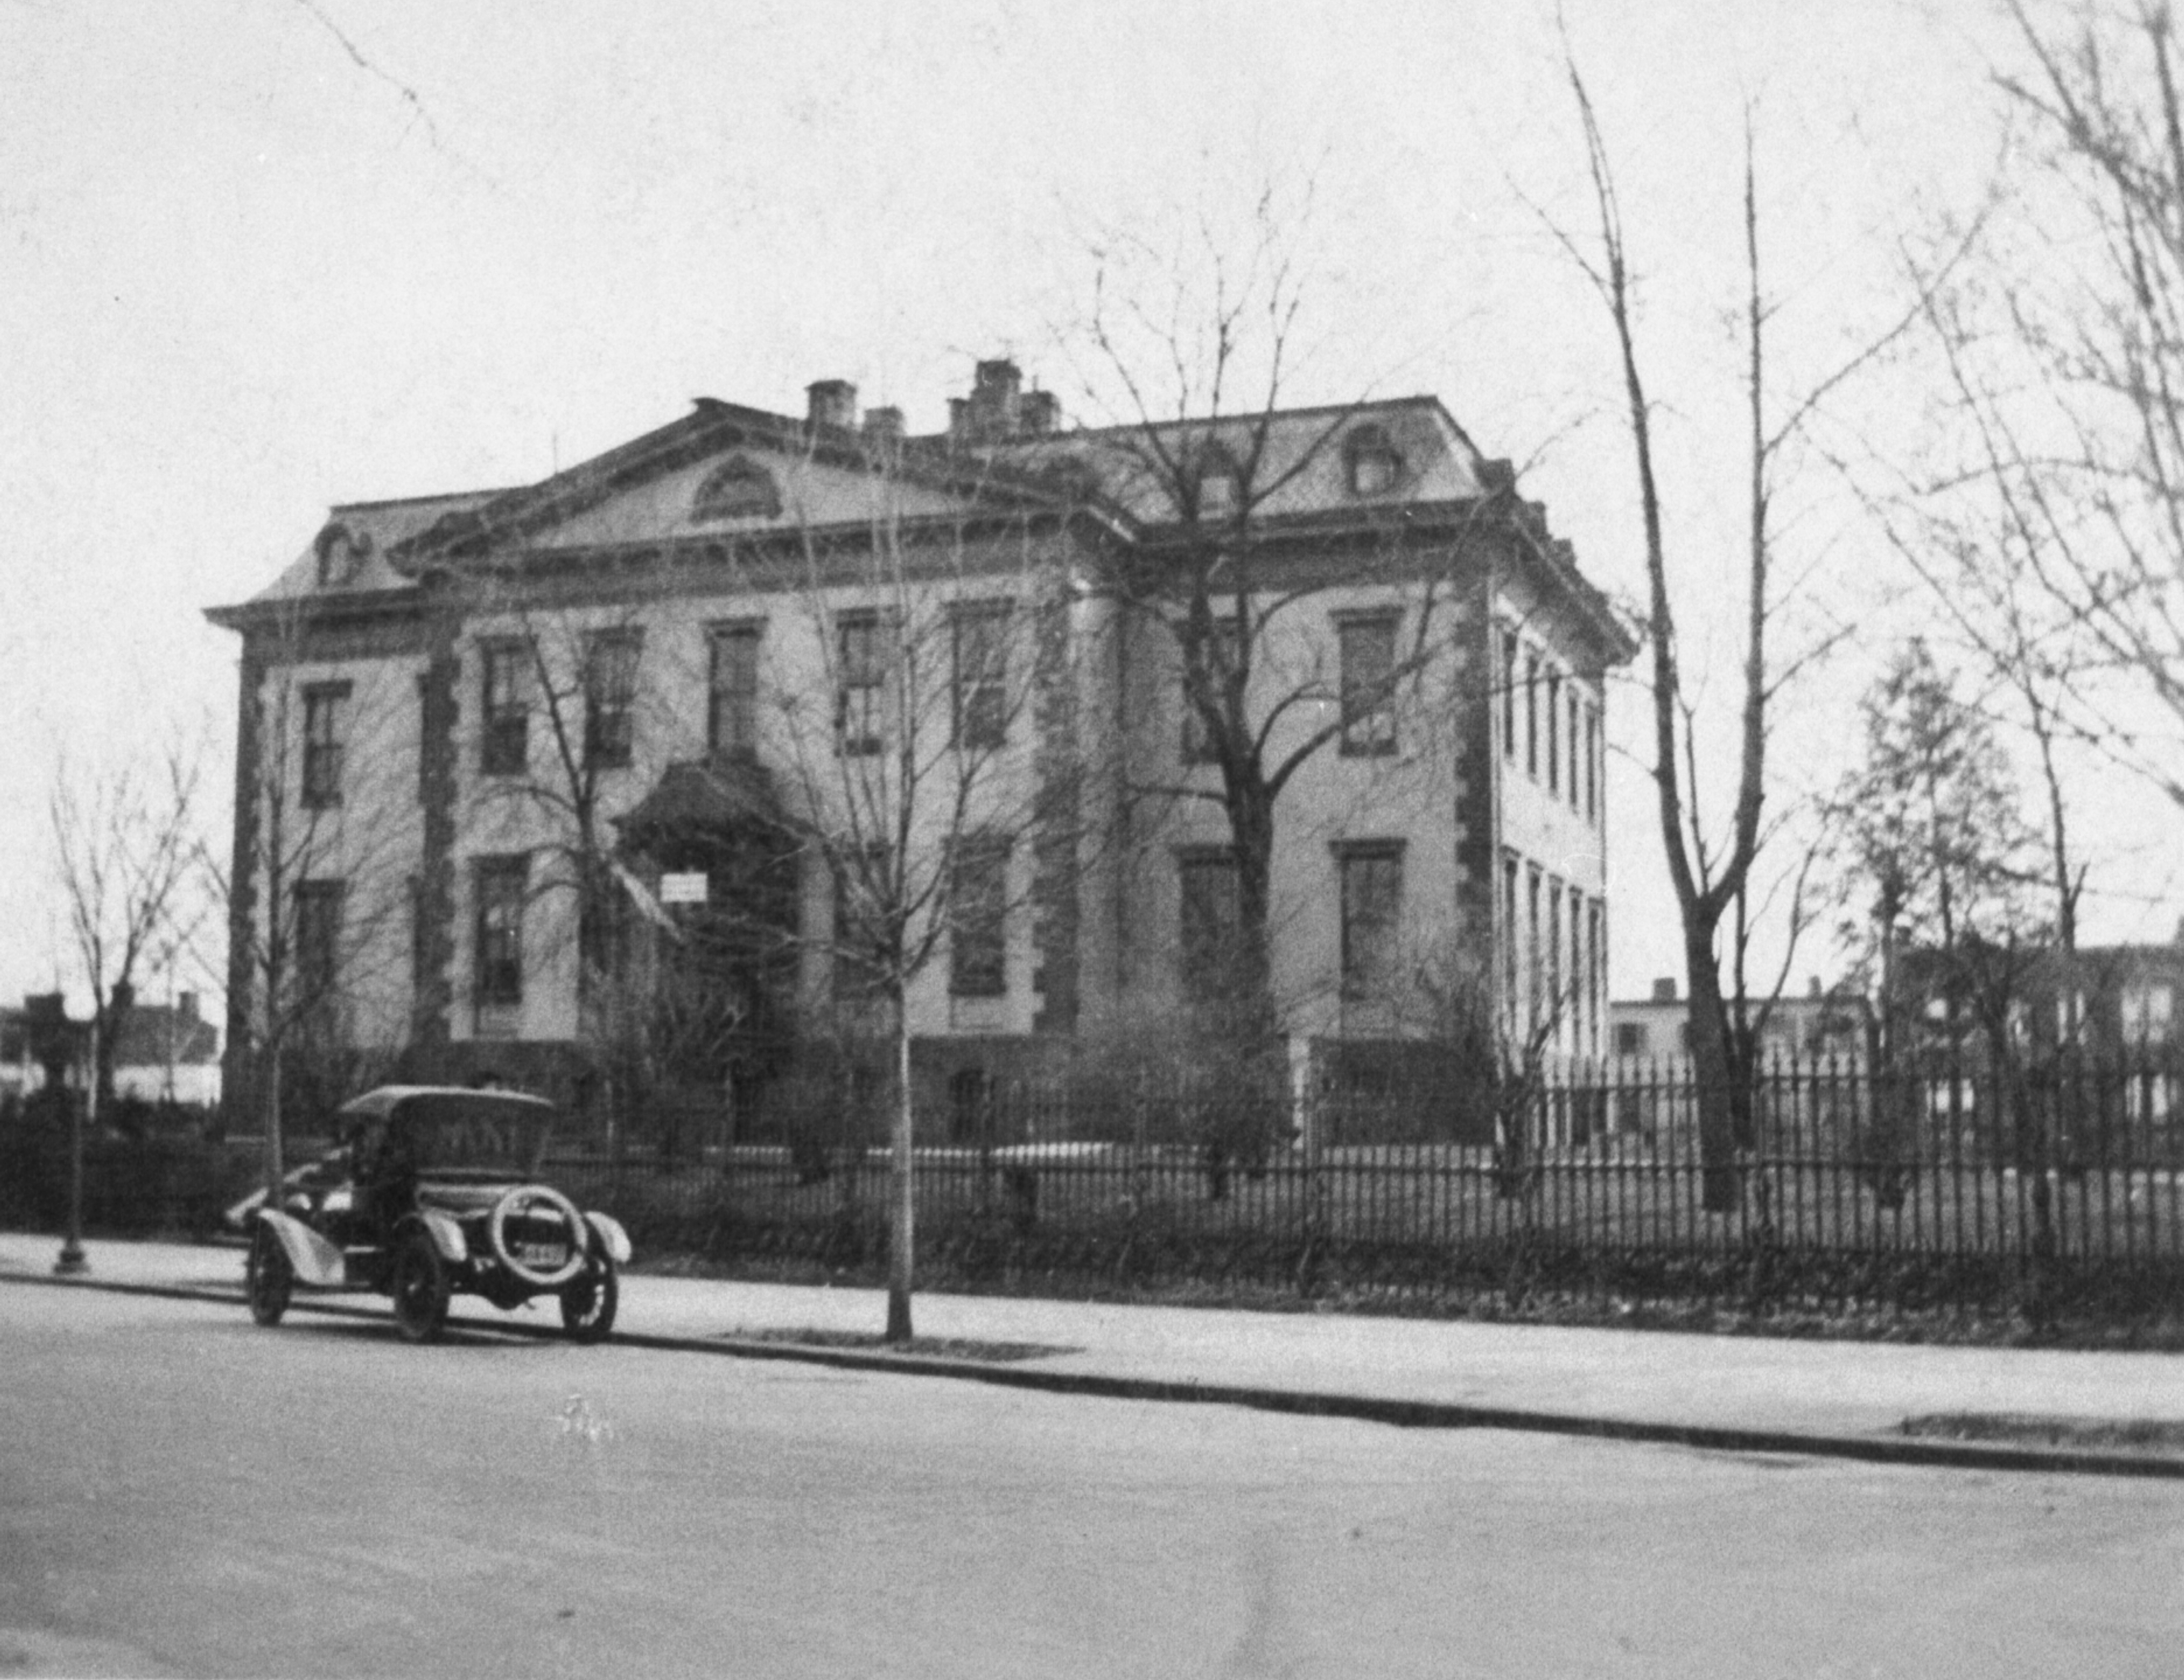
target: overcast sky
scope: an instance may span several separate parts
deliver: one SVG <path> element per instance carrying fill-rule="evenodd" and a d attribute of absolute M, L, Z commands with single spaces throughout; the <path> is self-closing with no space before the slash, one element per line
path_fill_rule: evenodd
<path fill-rule="evenodd" d="M 1630 462 L 1606 324 L 1537 212 L 1583 227 L 1582 159 L 1551 6 L 1516 0 L 1247 3 L 465 4 L 455 0 L 164 0 L 157 7 L 0 0 L 0 661 L 10 728 L 1 739 L 0 998 L 71 978 L 44 810 L 57 752 L 93 765 L 176 731 L 210 733 L 217 829 L 225 834 L 234 708 L 232 642 L 199 612 L 252 594 L 307 543 L 332 502 L 527 482 L 674 418 L 699 393 L 797 413 L 809 380 L 842 377 L 933 429 L 978 355 L 1011 352 L 1078 417 L 1100 418 L 1077 379 L 1096 244 L 1122 228 L 1164 235 L 1201 214 L 1220 225 L 1261 182 L 1310 190 L 1311 358 L 1289 393 L 1298 402 L 1434 392 L 1490 454 L 1515 457 L 1595 580 L 1618 593 L 1639 585 Z M 1985 4 L 1570 0 L 1566 14 L 1622 177 L 1672 476 L 1668 485 L 1698 663 L 1734 636 L 1741 477 L 1729 310 L 1739 286 L 1738 151 L 1746 101 L 1753 101 L 1784 380 L 1823 367 L 1898 306 L 1895 251 L 1978 190 L 1996 141 L 1986 56 L 2005 42 Z M 1680 968 L 1644 776 L 1631 760 L 1613 778 L 1614 991 Z M 1790 543 L 1815 578 L 1813 623 L 1886 597 L 1872 534 L 1817 466 L 1791 492 Z M 1786 767 L 1811 780 L 1840 753 L 1841 697 L 1864 680 L 1855 657 L 1785 720 Z M 2162 890 L 2141 851 L 2105 929 L 2135 934 Z M 1883 426 L 1907 406 L 1882 379 L 1837 424 Z M 1614 698 L 1618 744 L 1641 749 L 1642 696 Z"/>

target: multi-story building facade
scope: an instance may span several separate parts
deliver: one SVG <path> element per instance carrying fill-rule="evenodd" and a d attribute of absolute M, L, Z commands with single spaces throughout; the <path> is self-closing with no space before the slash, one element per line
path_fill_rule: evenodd
<path fill-rule="evenodd" d="M 1266 997 L 1295 1063 L 1433 1038 L 1455 1008 L 1567 1052 L 1602 1048 L 1607 940 L 1604 676 L 1633 644 L 1544 519 L 1431 397 L 1101 431 L 1070 431 L 1008 362 L 984 362 L 943 437 L 904 437 L 897 410 L 856 411 L 854 387 L 819 381 L 801 419 L 703 399 L 688 417 L 530 487 L 337 507 L 307 550 L 259 598 L 209 616 L 242 637 L 231 960 L 229 1090 L 258 1095 L 277 1050 L 436 1079 L 495 1075 L 588 1101 L 638 1041 L 688 1089 L 716 1086 L 749 1116 L 871 991 L 873 968 L 905 963 L 902 1007 L 921 1075 L 951 1085 L 1054 1067 L 1105 1047 L 1173 1043 L 1262 890 Z M 1239 863 L 1237 742 L 1257 756 L 1263 882 Z M 1245 727 L 1223 742 L 1209 706 Z"/>

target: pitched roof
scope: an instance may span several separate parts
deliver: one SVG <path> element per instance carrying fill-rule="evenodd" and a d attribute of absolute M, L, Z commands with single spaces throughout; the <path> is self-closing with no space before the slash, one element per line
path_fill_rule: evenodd
<path fill-rule="evenodd" d="M 167 1005 L 134 1004 L 126 1014 L 114 1051 L 114 1066 L 122 1068 L 207 1065 L 219 1061 L 219 1035 L 213 1024 L 194 1013 Z"/>
<path fill-rule="evenodd" d="M 211 609 L 212 622 L 238 629 L 282 600 L 348 599 L 358 611 L 398 601 L 432 572 L 490 556 L 536 558 L 683 539 L 868 527 L 873 517 L 949 520 L 978 510 L 1083 518 L 1137 539 L 1179 529 L 1169 471 L 1176 460 L 1226 457 L 1255 468 L 1254 526 L 1305 534 L 1395 519 L 1412 527 L 1472 517 L 1501 497 L 1529 555 L 1592 627 L 1612 660 L 1630 658 L 1637 645 L 1612 606 L 1579 571 L 1570 546 L 1548 532 L 1543 509 L 1516 499 L 1507 464 L 1486 460 L 1437 398 L 1422 396 L 974 441 L 941 436 L 877 439 L 859 432 L 701 397 L 681 418 L 532 484 L 399 500 L 340 504 L 308 550 L 246 607 Z M 705 478 L 744 452 L 784 482 L 777 509 L 716 522 L 695 511 Z M 1397 469 L 1387 485 L 1365 490 L 1351 480 L 1348 449 L 1369 433 L 1392 454 Z M 329 544 L 343 563 L 322 578 Z"/>
<path fill-rule="evenodd" d="M 1253 516 L 1269 520 L 1329 510 L 1475 500 L 1490 488 L 1478 450 L 1437 398 L 1412 397 L 1211 418 L 1150 421 L 1039 436 L 980 446 L 997 458 L 1050 476 L 1082 471 L 1132 519 L 1150 527 L 1174 522 L 1178 516 L 1173 494 L 1174 470 L 1197 458 L 1248 467 L 1260 498 Z M 1393 449 L 1401 469 L 1387 489 L 1360 497 L 1350 485 L 1346 444 L 1370 429 Z"/>
<path fill-rule="evenodd" d="M 733 754 L 669 763 L 653 789 L 627 813 L 615 820 L 625 834 L 632 837 L 676 832 L 709 833 L 746 824 L 774 829 L 783 823 L 782 807 L 769 771 L 755 760 Z"/>

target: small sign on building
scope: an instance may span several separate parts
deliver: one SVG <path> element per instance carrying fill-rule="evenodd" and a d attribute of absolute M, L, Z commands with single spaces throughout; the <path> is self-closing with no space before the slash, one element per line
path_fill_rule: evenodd
<path fill-rule="evenodd" d="M 704 871 L 686 873 L 664 873 L 660 879 L 659 898 L 663 905 L 690 904 L 705 904 L 708 899 L 708 876 Z"/>

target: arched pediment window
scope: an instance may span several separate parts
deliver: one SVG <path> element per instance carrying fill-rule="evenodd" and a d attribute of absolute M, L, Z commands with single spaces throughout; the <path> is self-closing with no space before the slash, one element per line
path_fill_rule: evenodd
<path fill-rule="evenodd" d="M 781 497 L 773 477 L 762 465 L 739 455 L 722 464 L 703 480 L 694 499 L 691 517 L 694 522 L 745 517 L 777 517 L 781 511 Z"/>
<path fill-rule="evenodd" d="M 1382 494 L 1396 488 L 1401 477 L 1404 463 L 1384 428 L 1377 424 L 1364 424 L 1353 428 L 1345 438 L 1344 449 L 1350 493 L 1359 497 Z"/>

